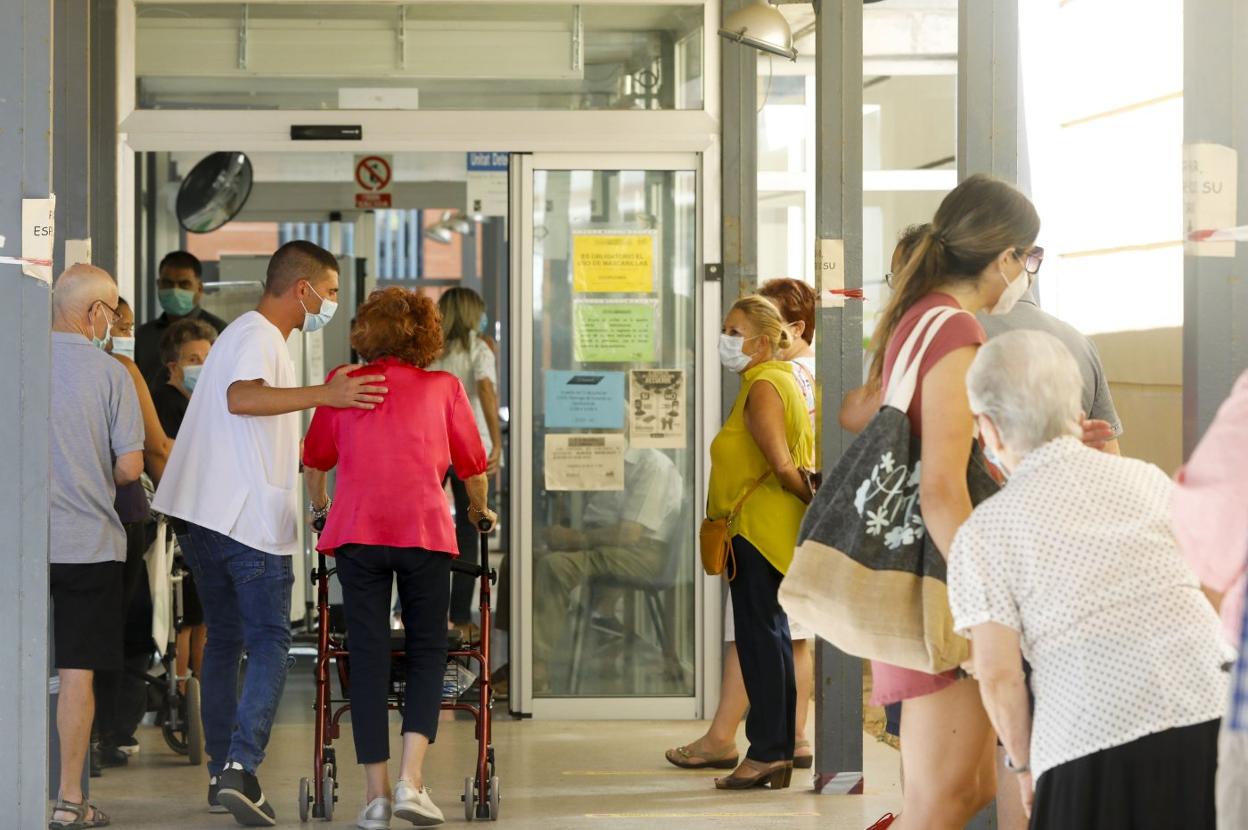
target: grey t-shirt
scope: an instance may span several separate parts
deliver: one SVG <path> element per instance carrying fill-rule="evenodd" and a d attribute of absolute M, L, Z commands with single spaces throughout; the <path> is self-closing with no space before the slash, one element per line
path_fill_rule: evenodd
<path fill-rule="evenodd" d="M 93 346 L 84 336 L 69 333 L 52 332 L 51 449 L 51 512 L 49 562 L 56 564 L 87 564 L 125 560 L 125 533 L 114 507 L 116 488 L 112 472 L 116 457 L 144 449 L 144 429 L 134 382 L 121 363 Z"/>
<path fill-rule="evenodd" d="M 1002 315 L 979 314 L 978 318 L 990 338 L 1015 330 L 1042 331 L 1057 337 L 1071 352 L 1080 368 L 1084 386 L 1082 398 L 1083 409 L 1089 418 L 1105 421 L 1112 425 L 1116 436 L 1120 436 L 1124 430 L 1113 403 L 1107 379 L 1097 350 L 1091 339 L 1073 327 L 1042 310 L 1030 290 L 1009 313 Z"/>

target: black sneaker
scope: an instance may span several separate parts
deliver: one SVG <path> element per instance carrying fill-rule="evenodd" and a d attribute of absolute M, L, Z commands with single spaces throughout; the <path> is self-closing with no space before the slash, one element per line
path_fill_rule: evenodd
<path fill-rule="evenodd" d="M 228 809 L 219 801 L 219 792 L 220 786 L 218 777 L 211 776 L 208 789 L 208 813 L 220 814 L 229 813 Z"/>
<path fill-rule="evenodd" d="M 229 811 L 241 826 L 274 826 L 276 823 L 274 810 L 268 802 L 254 773 L 248 772 L 235 762 L 230 762 L 220 775 L 218 794 L 219 803 Z"/>
<path fill-rule="evenodd" d="M 99 747 L 99 763 L 102 768 L 112 768 L 126 766 L 129 760 L 129 756 L 119 748 L 115 746 L 101 744 Z"/>

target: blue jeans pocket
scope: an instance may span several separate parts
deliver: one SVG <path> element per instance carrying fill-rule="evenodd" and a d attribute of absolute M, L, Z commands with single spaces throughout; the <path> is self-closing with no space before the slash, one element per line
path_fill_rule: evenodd
<path fill-rule="evenodd" d="M 228 558 L 225 564 L 232 581 L 237 585 L 244 584 L 264 577 L 266 572 L 266 554 L 262 552 L 240 546 Z"/>

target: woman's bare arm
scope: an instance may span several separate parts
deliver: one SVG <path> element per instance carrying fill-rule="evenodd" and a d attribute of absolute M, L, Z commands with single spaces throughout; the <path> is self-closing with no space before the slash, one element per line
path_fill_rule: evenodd
<path fill-rule="evenodd" d="M 785 425 L 785 415 L 783 402 L 777 390 L 769 382 L 758 382 L 751 387 L 745 404 L 744 417 L 747 428 L 783 488 L 808 504 L 813 496 L 806 481 L 794 463 L 789 449 Z"/>
<path fill-rule="evenodd" d="M 143 454 L 143 468 L 155 484 L 160 482 L 172 450 L 173 442 L 165 433 L 158 417 L 150 391 L 140 371 L 134 361 L 119 355 L 113 355 L 128 371 L 136 390 L 143 422 L 145 434 Z"/>
<path fill-rule="evenodd" d="M 477 390 L 492 446 L 488 461 L 487 474 L 491 475 L 498 471 L 501 456 L 502 445 L 501 426 L 498 397 L 494 383 L 488 379 L 477 380 Z"/>
<path fill-rule="evenodd" d="M 883 397 L 881 388 L 877 385 L 870 383 L 849 392 L 844 396 L 839 415 L 839 422 L 842 428 L 853 433 L 861 433 L 874 417 L 882 405 Z"/>
<path fill-rule="evenodd" d="M 972 506 L 967 485 L 967 470 L 974 434 L 974 423 L 966 391 L 966 374 L 977 352 L 978 346 L 967 346 L 948 353 L 927 372 L 922 383 L 922 437 L 920 493 L 919 505 L 926 528 L 940 551 L 947 557 L 956 531 L 970 515 Z"/>

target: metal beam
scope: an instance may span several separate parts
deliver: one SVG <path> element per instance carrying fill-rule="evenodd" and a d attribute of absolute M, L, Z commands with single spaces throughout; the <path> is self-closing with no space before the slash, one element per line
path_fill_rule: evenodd
<path fill-rule="evenodd" d="M 64 270 L 64 239 L 90 239 L 91 179 L 91 143 L 86 138 L 90 131 L 90 85 L 84 81 L 90 76 L 90 5 L 79 0 L 54 0 L 54 61 L 53 190 L 58 196 L 55 219 L 57 244 L 53 250 L 54 274 Z"/>
<path fill-rule="evenodd" d="M 959 4 L 958 99 L 957 162 L 960 181 L 973 173 L 987 173 L 1012 183 L 1018 181 L 1019 163 L 1019 111 L 1018 0 L 962 0 Z"/>
<path fill-rule="evenodd" d="M 725 43 L 721 51 L 722 82 L 721 88 L 722 135 L 723 139 L 721 169 L 722 191 L 722 303 L 726 309 L 742 295 L 750 293 L 757 287 L 757 53 L 753 48 Z M 735 401 L 740 378 L 734 373 L 723 370 L 721 374 L 721 402 L 723 420 L 727 418 Z M 721 12 L 724 18 L 751 0 L 724 0 Z"/>
<path fill-rule="evenodd" d="M 7 635 L 0 639 L 0 695 L 0 746 L 0 804 L 5 805 L 5 826 L 31 828 L 46 825 L 48 727 L 48 564 L 50 369 L 50 291 L 46 283 L 24 276 L 16 265 L 0 265 L 0 278 L 5 284 L 6 301 L 0 304 L 0 350 L 8 357 L 0 363 L 0 435 L 8 474 L 0 477 L 0 520 L 7 531 L 0 555 L 7 578 L 0 581 L 0 622 Z M 5 238 L 4 255 L 17 256 L 21 246 L 21 199 L 48 197 L 51 184 L 52 134 L 52 0 L 7 0 L 4 27 L 0 28 L 0 76 L 6 80 L 0 103 L 0 178 L 6 189 L 0 200 L 0 232 Z"/>
<path fill-rule="evenodd" d="M 1248 366 L 1248 244 L 1225 243 L 1227 249 L 1213 252 L 1229 256 L 1207 255 L 1209 250 L 1188 249 L 1184 269 L 1183 386 L 1183 433 L 1185 458 L 1192 451 L 1241 372 Z M 1248 48 L 1248 10 L 1240 0 L 1187 0 L 1184 6 L 1184 145 L 1213 144 L 1228 148 L 1238 157 L 1237 178 L 1221 183 L 1236 193 L 1233 226 L 1248 223 L 1243 207 L 1248 200 L 1248 86 L 1248 63 L 1242 58 Z"/>
<path fill-rule="evenodd" d="M 862 57 L 863 8 L 861 0 L 823 0 L 816 4 L 816 240 L 841 240 L 844 245 L 843 275 L 845 288 L 862 288 L 863 223 Z M 816 792 L 828 794 L 862 793 L 863 782 L 862 662 L 819 639 L 816 646 L 816 730 L 815 734 Z M 842 307 L 824 307 L 819 310 L 816 360 L 822 388 L 822 469 L 831 470 L 854 437 L 840 428 L 836 414 L 844 394 L 862 383 L 862 305 L 851 301 Z M 821 273 L 816 277 L 822 298 L 827 296 Z"/>
<path fill-rule="evenodd" d="M 93 263 L 118 277 L 117 198 L 119 187 L 117 164 L 117 0 L 90 0 L 89 82 L 90 118 L 89 136 L 91 173 L 90 184 L 90 230 Z M 140 313 L 139 306 L 134 306 L 135 315 Z M 133 305 L 137 298 L 132 295 L 129 299 Z"/>

